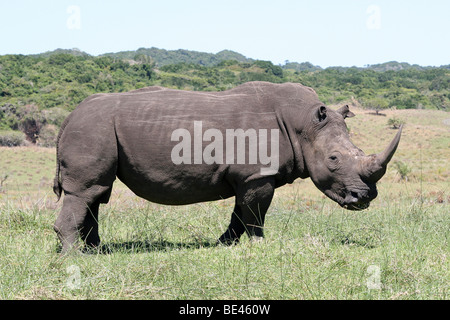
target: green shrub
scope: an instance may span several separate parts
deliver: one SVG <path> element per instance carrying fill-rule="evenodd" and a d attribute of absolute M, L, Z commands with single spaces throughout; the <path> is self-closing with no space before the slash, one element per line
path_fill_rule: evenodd
<path fill-rule="evenodd" d="M 0 131 L 0 146 L 6 146 L 11 147 L 23 145 L 25 138 L 25 134 L 19 131 L 9 130 L 5 130 L 7 131 Z"/>
<path fill-rule="evenodd" d="M 395 161 L 394 164 L 397 170 L 397 171 L 400 175 L 401 180 L 409 181 L 408 180 L 408 176 L 411 172 L 412 171 L 410 167 L 406 164 L 401 161 Z"/>
<path fill-rule="evenodd" d="M 54 108 L 46 109 L 41 111 L 41 115 L 43 119 L 43 122 L 47 124 L 52 124 L 57 126 L 61 126 L 61 125 L 70 112 L 61 108 L 55 107 Z"/>
<path fill-rule="evenodd" d="M 44 147 L 55 147 L 58 133 L 59 130 L 57 126 L 52 124 L 47 124 L 49 125 L 46 125 L 40 130 L 37 142 L 38 145 Z"/>
<path fill-rule="evenodd" d="M 399 125 L 405 124 L 405 121 L 398 118 L 394 116 L 394 117 L 389 119 L 387 124 L 394 129 L 397 129 L 401 126 Z"/>

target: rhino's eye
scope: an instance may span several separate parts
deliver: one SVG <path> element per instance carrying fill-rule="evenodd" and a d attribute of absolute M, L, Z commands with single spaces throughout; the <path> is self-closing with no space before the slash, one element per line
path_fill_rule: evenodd
<path fill-rule="evenodd" d="M 330 171 L 334 171 L 338 169 L 340 166 L 340 154 L 338 153 L 334 153 L 328 156 L 327 165 Z"/>
<path fill-rule="evenodd" d="M 335 163 L 339 161 L 339 155 L 335 154 L 331 154 L 333 155 L 330 155 L 328 159 L 329 159 L 330 162 Z"/>

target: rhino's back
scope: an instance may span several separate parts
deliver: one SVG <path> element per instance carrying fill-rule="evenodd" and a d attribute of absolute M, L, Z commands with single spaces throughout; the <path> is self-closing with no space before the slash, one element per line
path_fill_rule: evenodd
<path fill-rule="evenodd" d="M 205 92 L 177 90 L 160 87 L 148 87 L 125 93 L 100 95 L 97 103 L 116 107 L 109 112 L 115 112 L 116 126 L 133 126 L 138 132 L 154 133 L 172 131 L 177 128 L 182 128 L 187 124 L 201 120 L 206 127 L 219 128 L 264 128 L 266 118 L 274 119 L 275 114 L 282 115 L 281 109 L 288 108 L 299 110 L 303 107 L 310 105 L 317 104 L 318 100 L 316 93 L 311 88 L 295 83 L 276 84 L 265 82 L 249 82 L 229 90 L 218 92 Z M 170 128 L 171 130 L 159 130 L 163 128 Z M 154 126 L 158 127 L 155 132 Z"/>

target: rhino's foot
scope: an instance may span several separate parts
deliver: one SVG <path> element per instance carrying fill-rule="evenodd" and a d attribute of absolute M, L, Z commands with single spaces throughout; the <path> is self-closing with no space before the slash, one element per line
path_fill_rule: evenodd
<path fill-rule="evenodd" d="M 217 241 L 217 245 L 224 245 L 228 246 L 235 245 L 239 243 L 239 238 L 230 236 L 229 232 L 225 232 Z"/>
<path fill-rule="evenodd" d="M 261 243 L 264 239 L 264 237 L 263 236 L 253 235 L 250 237 L 250 241 L 256 243 Z"/>
<path fill-rule="evenodd" d="M 83 248 L 82 244 L 78 241 L 74 242 L 74 243 L 66 241 L 63 241 L 60 239 L 61 240 L 56 249 L 57 252 L 64 256 L 71 255 L 76 255 L 82 253 Z"/>
<path fill-rule="evenodd" d="M 82 253 L 87 254 L 100 254 L 104 253 L 102 246 L 84 246 L 81 251 Z"/>
<path fill-rule="evenodd" d="M 92 241 L 84 243 L 84 247 L 82 248 L 82 252 L 85 253 L 90 254 L 101 253 L 102 251 L 102 247 L 100 244 L 100 240 L 98 237 L 98 241 L 96 241 L 92 242 Z"/>
<path fill-rule="evenodd" d="M 83 240 L 85 248 L 86 249 L 90 250 L 91 249 L 95 249 L 99 247 L 100 245 L 100 238 L 98 234 L 98 231 L 94 231 L 96 232 L 91 232 L 86 236 L 83 235 L 83 233 L 81 233 L 81 239 Z"/>

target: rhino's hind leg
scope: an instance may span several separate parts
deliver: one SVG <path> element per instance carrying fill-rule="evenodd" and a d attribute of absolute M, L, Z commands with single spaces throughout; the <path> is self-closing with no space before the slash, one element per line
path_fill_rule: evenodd
<path fill-rule="evenodd" d="M 245 225 L 242 219 L 242 212 L 240 206 L 236 204 L 232 214 L 231 221 L 227 229 L 218 240 L 218 244 L 219 243 L 227 245 L 231 245 L 239 242 L 240 237 L 245 231 Z"/>
<path fill-rule="evenodd" d="M 264 224 L 265 216 L 273 197 L 274 191 L 274 179 L 271 177 L 270 177 L 249 182 L 237 188 L 236 198 L 236 202 L 229 227 L 219 239 L 218 242 L 223 244 L 230 245 L 238 242 L 242 234 L 246 232 L 249 237 L 253 239 L 260 239 L 264 237 Z"/>
<path fill-rule="evenodd" d="M 81 198 L 67 193 L 64 198 L 62 210 L 55 223 L 54 228 L 62 244 L 62 253 L 66 252 L 72 249 L 79 250 L 82 246 L 95 247 L 99 247 L 100 241 L 98 223 L 98 218 L 99 206 L 102 201 L 103 197 L 96 197 L 95 200 L 87 200 L 87 198 Z M 83 243 L 79 243 L 80 237 Z"/>
<path fill-rule="evenodd" d="M 81 246 L 78 242 L 79 237 L 79 233 L 84 223 L 89 207 L 85 200 L 70 194 L 66 194 L 64 198 L 62 209 L 54 225 L 54 229 L 58 236 L 62 244 L 62 252 L 65 253 L 73 249 L 77 250 Z"/>
<path fill-rule="evenodd" d="M 89 247 L 98 247 L 100 243 L 99 231 L 98 224 L 98 216 L 100 201 L 98 200 L 91 205 L 89 207 L 82 226 L 80 229 L 80 236 L 85 245 Z"/>
<path fill-rule="evenodd" d="M 107 180 L 105 177 L 101 183 L 90 183 L 90 188 L 80 188 L 74 192 L 65 192 L 62 209 L 55 223 L 54 228 L 62 244 L 62 252 L 66 252 L 72 249 L 79 249 L 84 245 L 91 247 L 96 247 L 100 245 L 100 240 L 98 230 L 98 215 L 100 203 L 107 203 L 112 189 L 112 184 L 115 176 L 109 175 Z M 75 183 L 68 184 L 74 189 Z M 83 243 L 79 243 L 80 237 Z"/>
<path fill-rule="evenodd" d="M 98 247 L 100 245 L 99 228 L 98 218 L 99 212 L 99 207 L 101 203 L 108 204 L 112 189 L 112 182 L 110 188 L 106 187 L 100 188 L 106 190 L 91 204 L 90 204 L 83 224 L 80 230 L 80 236 L 85 245 L 92 248 Z"/>

